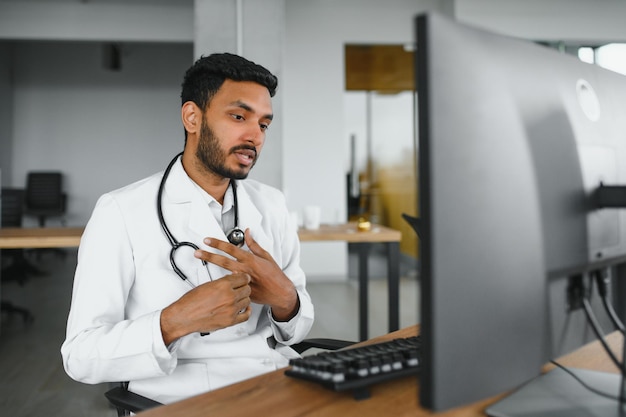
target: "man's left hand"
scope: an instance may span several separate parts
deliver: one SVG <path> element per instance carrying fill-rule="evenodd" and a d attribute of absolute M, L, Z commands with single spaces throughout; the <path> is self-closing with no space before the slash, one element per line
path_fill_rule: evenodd
<path fill-rule="evenodd" d="M 271 306 L 273 317 L 278 321 L 287 321 L 295 316 L 299 308 L 299 301 L 296 289 L 293 284 L 276 263 L 270 254 L 259 245 L 252 237 L 249 229 L 245 230 L 245 241 L 250 251 L 242 249 L 228 242 L 213 238 L 205 238 L 204 243 L 231 256 L 233 258 L 200 250 L 195 251 L 195 257 L 219 266 L 234 273 L 239 272 L 247 273 L 251 278 L 250 286 L 252 291 L 250 298 L 252 302 Z"/>

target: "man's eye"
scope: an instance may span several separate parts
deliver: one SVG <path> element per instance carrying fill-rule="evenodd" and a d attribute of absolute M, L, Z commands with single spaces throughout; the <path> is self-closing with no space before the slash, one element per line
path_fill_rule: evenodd
<path fill-rule="evenodd" d="M 262 131 L 266 131 L 269 127 L 269 124 L 260 124 L 260 127 Z"/>
<path fill-rule="evenodd" d="M 236 114 L 231 114 L 231 118 L 232 117 L 236 120 L 244 120 L 244 117 L 242 115 Z"/>

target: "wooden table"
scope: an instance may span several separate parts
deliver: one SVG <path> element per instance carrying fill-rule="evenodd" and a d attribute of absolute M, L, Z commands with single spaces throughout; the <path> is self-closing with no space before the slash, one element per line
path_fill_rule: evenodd
<path fill-rule="evenodd" d="M 370 231 L 359 231 L 356 222 L 336 225 L 321 225 L 319 229 L 314 230 L 300 229 L 298 233 L 301 242 L 332 241 L 342 241 L 354 244 L 358 252 L 359 315 L 359 336 L 361 341 L 367 340 L 369 323 L 368 318 L 368 284 L 369 278 L 368 259 L 371 246 L 375 243 L 382 243 L 386 245 L 387 265 L 388 300 L 388 310 L 389 314 L 388 327 L 389 332 L 399 330 L 399 278 L 400 248 L 401 232 L 381 225 L 372 224 Z"/>
<path fill-rule="evenodd" d="M 411 376 L 375 385 L 370 388 L 371 398 L 357 402 L 350 392 L 334 392 L 313 383 L 285 376 L 285 368 L 172 404 L 149 410 L 138 415 L 148 417 L 203 417 L 270 416 L 277 417 L 310 416 L 374 417 L 387 416 L 400 417 L 404 416 L 419 417 L 436 415 L 440 417 L 470 417 L 485 416 L 484 411 L 487 406 L 504 397 L 504 394 L 472 404 L 436 414 L 422 408 L 418 404 L 418 379 Z M 561 364 L 569 366 L 617 373 L 616 369 L 603 351 L 599 342 L 593 342 L 558 360 Z M 412 326 L 363 343 L 372 343 L 399 337 L 405 337 L 419 333 L 418 326 Z M 616 332 L 608 336 L 609 343 L 616 352 L 621 352 L 621 336 Z"/>
<path fill-rule="evenodd" d="M 0 228 L 0 249 L 38 248 L 52 248 L 75 247 L 79 245 L 82 234 L 85 227 L 60 227 L 58 228 Z"/>

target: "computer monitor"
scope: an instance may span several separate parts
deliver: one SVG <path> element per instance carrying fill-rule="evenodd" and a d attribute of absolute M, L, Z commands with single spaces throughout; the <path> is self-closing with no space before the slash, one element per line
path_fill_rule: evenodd
<path fill-rule="evenodd" d="M 578 304 L 578 294 L 591 273 L 624 263 L 626 259 L 626 213 L 622 189 L 608 187 L 626 185 L 626 77 L 540 45 L 472 27 L 432 12 L 416 17 L 416 86 L 418 98 L 418 193 L 419 197 L 422 363 L 420 378 L 420 403 L 430 409 L 441 410 L 484 399 L 515 388 L 540 374 L 542 365 L 594 338 Z M 600 208 L 599 199 L 615 196 L 610 208 Z"/>

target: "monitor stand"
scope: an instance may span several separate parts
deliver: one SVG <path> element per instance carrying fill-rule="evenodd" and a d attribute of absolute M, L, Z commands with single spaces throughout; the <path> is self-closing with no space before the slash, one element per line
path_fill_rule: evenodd
<path fill-rule="evenodd" d="M 493 417 L 542 417 L 546 416 L 555 417 L 626 417 L 626 408 L 623 402 L 596 394 L 586 388 L 564 370 L 557 368 L 528 382 L 510 395 L 488 407 L 486 411 L 487 415 Z M 595 371 L 568 368 L 587 384 L 595 389 L 613 396 L 617 398 L 621 388 L 622 380 L 621 375 Z"/>

